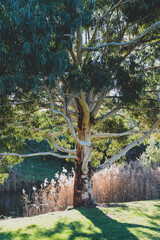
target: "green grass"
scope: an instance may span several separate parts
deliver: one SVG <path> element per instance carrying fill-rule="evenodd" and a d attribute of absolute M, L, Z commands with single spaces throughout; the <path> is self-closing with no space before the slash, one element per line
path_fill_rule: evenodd
<path fill-rule="evenodd" d="M 75 210 L 67 210 L 63 212 L 55 212 L 33 217 L 2 220 L 0 222 L 0 240 L 38 240 L 36 239 L 45 240 L 90 240 L 88 239 L 97 240 L 135 240 L 139 239 L 144 240 L 160 239 L 160 200 L 153 201 L 143 201 L 119 204 L 110 204 L 109 207 L 103 207 L 92 209 L 86 209 L 82 208 Z"/>
<path fill-rule="evenodd" d="M 43 182 L 47 175 L 48 180 L 51 181 L 51 180 L 57 172 L 61 173 L 63 167 L 67 168 L 68 171 L 71 172 L 72 164 L 70 167 L 68 163 L 63 160 L 51 160 L 53 161 L 40 160 L 36 158 L 27 158 L 29 159 L 24 159 L 21 163 L 14 166 L 14 170 L 18 173 L 17 178 L 18 179 L 22 181 L 35 181 L 39 180 Z"/>

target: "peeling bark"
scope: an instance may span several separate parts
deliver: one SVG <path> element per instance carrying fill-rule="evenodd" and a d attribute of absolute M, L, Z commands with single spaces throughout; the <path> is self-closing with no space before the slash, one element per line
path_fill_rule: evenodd
<path fill-rule="evenodd" d="M 93 181 L 92 176 L 93 178 L 93 173 L 90 160 L 91 160 L 91 151 L 88 147 L 79 145 L 78 143 L 77 150 L 77 155 L 75 171 L 75 175 L 74 192 L 74 204 L 73 202 L 74 207 L 81 207 L 79 206 L 89 207 L 94 206 L 93 195 Z M 79 118 L 79 125 L 78 138 L 84 141 L 89 140 L 90 138 L 90 134 L 88 126 L 83 124 L 83 120 Z"/>
<path fill-rule="evenodd" d="M 87 174 L 83 174 L 82 171 L 82 162 L 76 161 L 75 177 L 74 190 L 74 200 L 73 205 L 75 208 L 83 206 L 84 207 L 90 207 L 94 206 L 93 195 L 93 178 L 92 169 L 89 162 L 89 170 Z"/>

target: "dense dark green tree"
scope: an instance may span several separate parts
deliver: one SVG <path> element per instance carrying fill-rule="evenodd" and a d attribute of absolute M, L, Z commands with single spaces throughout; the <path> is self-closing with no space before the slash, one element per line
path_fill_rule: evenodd
<path fill-rule="evenodd" d="M 159 25 L 160 8 L 158 0 L 115 0 L 111 1 L 95 0 L 56 0 L 52 1 L 44 0 L 0 0 L 0 89 L 3 111 L 5 111 L 5 105 L 11 105 L 10 111 L 18 112 L 17 121 L 20 115 L 21 128 L 26 120 L 28 132 L 33 132 L 38 139 L 38 131 L 50 140 L 51 144 L 61 152 L 66 152 L 68 158 L 74 158 L 76 163 L 74 195 L 74 206 L 85 206 L 93 204 L 92 185 L 92 177 L 94 173 L 104 169 L 124 155 L 131 148 L 141 143 L 157 129 L 160 123 L 160 116 L 157 121 L 160 98 L 158 84 L 160 43 Z M 91 154 L 96 145 L 94 138 L 118 137 L 141 132 L 145 132 L 145 135 L 130 143 L 120 152 L 101 165 L 93 168 Z M 127 132 L 108 133 L 108 127 L 106 133 L 95 133 L 96 126 L 104 122 L 109 123 L 108 118 L 115 117 L 119 114 L 124 118 L 132 116 L 134 120 L 130 123 L 137 123 L 135 119 L 139 119 L 141 129 L 133 129 L 134 124 L 130 124 Z M 2 136 L 6 125 L 10 128 L 13 123 L 7 114 L 7 118 L 3 117 L 3 123 Z M 144 115 L 151 119 L 146 124 L 152 124 L 150 130 L 143 129 L 142 122 Z M 63 140 L 71 132 L 70 142 L 76 142 L 69 150 Z M 46 108 L 46 126 L 41 128 L 41 114 Z M 32 155 L 61 155 L 50 151 L 31 154 Z M 29 155 L 21 155 L 12 150 L 12 153 L 1 153 L 1 156 L 15 155 L 24 157 Z M 56 138 L 57 131 L 63 131 L 61 140 Z M 57 116 L 62 118 L 60 127 Z M 41 113 L 35 115 L 36 110 Z M 21 139 L 20 131 L 18 135 Z"/>

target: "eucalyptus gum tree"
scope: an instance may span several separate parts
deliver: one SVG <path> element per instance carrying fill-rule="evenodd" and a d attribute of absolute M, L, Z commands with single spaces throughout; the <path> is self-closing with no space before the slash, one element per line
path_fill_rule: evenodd
<path fill-rule="evenodd" d="M 93 174 L 104 169 L 125 155 L 129 149 L 141 143 L 159 127 L 160 121 L 158 114 L 160 98 L 158 85 L 160 38 L 159 30 L 160 22 L 160 8 L 158 0 L 115 0 L 111 1 L 95 0 L 56 0 L 52 1 L 44 0 L 0 0 L 0 86 L 1 98 L 6 100 L 1 102 L 1 108 L 11 106 L 14 112 L 15 106 L 19 106 L 20 114 L 25 110 L 20 122 L 17 115 L 15 123 L 8 117 L 2 117 L 5 122 L 1 129 L 1 137 L 4 133 L 5 127 L 9 128 L 14 125 L 24 130 L 26 122 L 31 132 L 38 132 L 49 138 L 51 143 L 59 152 L 45 152 L 29 154 L 30 156 L 45 155 L 52 155 L 65 158 L 75 159 L 75 166 L 74 207 L 93 205 L 92 182 Z M 96 126 L 119 114 L 123 114 L 124 109 L 128 109 L 129 113 L 133 110 L 134 117 L 144 112 L 149 116 L 153 115 L 151 122 L 153 123 L 150 129 L 130 129 L 126 132 L 116 133 L 107 133 L 94 132 Z M 136 134 L 141 132 L 145 134 L 129 144 L 120 152 L 102 164 L 96 167 L 92 167 L 92 152 L 95 147 L 95 138 L 121 137 L 125 135 Z M 63 118 L 64 127 L 60 125 L 51 125 L 42 129 L 31 117 L 33 112 L 42 110 L 50 108 L 51 113 L 47 112 L 49 119 Z M 69 149 L 65 146 L 58 146 L 55 135 L 55 130 L 63 130 L 63 134 L 71 133 L 76 149 Z M 25 157 L 29 155 L 13 152 L 1 152 L 1 157 L 14 155 L 21 157 Z M 28 104 L 29 108 L 22 108 Z"/>

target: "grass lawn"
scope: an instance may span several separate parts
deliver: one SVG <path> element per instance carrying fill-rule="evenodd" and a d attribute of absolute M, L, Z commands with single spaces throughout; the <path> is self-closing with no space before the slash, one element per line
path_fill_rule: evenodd
<path fill-rule="evenodd" d="M 57 172 L 61 173 L 62 172 L 62 168 L 64 167 L 69 171 L 67 172 L 71 173 L 72 167 L 74 165 L 70 164 L 70 166 L 66 161 L 62 160 L 52 160 L 50 161 L 40 160 L 34 157 L 26 159 L 25 159 L 20 163 L 14 166 L 13 169 L 18 173 L 17 178 L 17 180 L 26 181 L 35 181 L 39 180 L 43 182 L 47 176 L 49 182 Z"/>
<path fill-rule="evenodd" d="M 127 203 L 109 204 L 108 207 L 100 207 L 93 209 L 86 209 L 82 208 L 75 210 L 68 210 L 61 212 L 55 212 L 33 217 L 2 220 L 0 220 L 0 240 L 46 240 L 54 239 L 55 240 L 91 240 L 89 239 L 98 240 L 135 240 L 139 239 L 144 240 L 150 240 L 155 239 L 160 240 L 160 200 L 156 200 L 152 201 L 143 201 Z"/>

